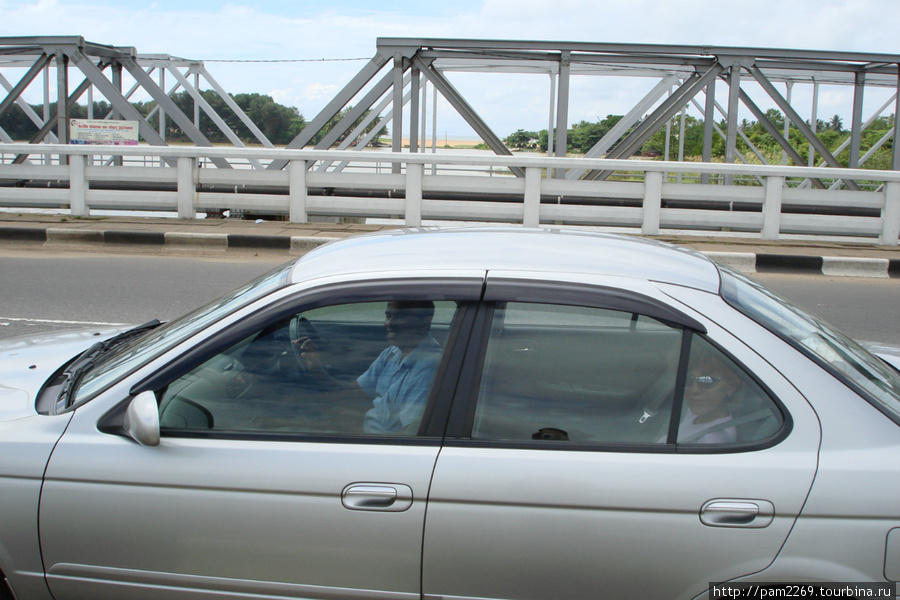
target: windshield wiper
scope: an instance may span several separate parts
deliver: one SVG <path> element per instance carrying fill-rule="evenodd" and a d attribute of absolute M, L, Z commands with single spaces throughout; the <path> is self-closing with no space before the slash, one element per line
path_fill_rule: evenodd
<path fill-rule="evenodd" d="M 155 319 L 123 332 L 103 341 L 95 343 L 75 359 L 62 374 L 65 378 L 59 395 L 57 399 L 57 407 L 69 408 L 74 403 L 74 392 L 78 388 L 83 375 L 112 349 L 160 325 L 160 321 Z"/>

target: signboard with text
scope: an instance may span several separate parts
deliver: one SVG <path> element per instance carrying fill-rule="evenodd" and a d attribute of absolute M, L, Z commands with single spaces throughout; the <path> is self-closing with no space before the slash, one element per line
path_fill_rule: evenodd
<path fill-rule="evenodd" d="M 138 145 L 138 121 L 104 120 L 70 119 L 70 144 L 103 145 Z"/>

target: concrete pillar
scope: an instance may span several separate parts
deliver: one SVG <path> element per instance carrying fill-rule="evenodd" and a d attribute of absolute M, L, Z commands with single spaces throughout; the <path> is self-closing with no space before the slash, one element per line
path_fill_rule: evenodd
<path fill-rule="evenodd" d="M 405 225 L 409 227 L 417 227 L 421 226 L 422 218 L 422 197 L 423 199 L 422 185 L 424 165 L 420 163 L 413 164 L 409 162 L 406 167 L 406 191 L 405 214 Z"/>
<path fill-rule="evenodd" d="M 885 245 L 896 246 L 900 243 L 900 182 L 886 182 L 885 187 L 885 206 L 882 212 L 883 228 L 880 242 Z"/>
<path fill-rule="evenodd" d="M 661 215 L 661 203 L 663 174 L 660 172 L 654 172 L 648 171 L 645 175 L 643 207 L 643 216 L 641 233 L 644 235 L 655 235 L 659 234 Z"/>
<path fill-rule="evenodd" d="M 69 195 L 70 211 L 73 216 L 80 217 L 85 217 L 89 215 L 89 210 L 86 203 L 86 195 L 87 183 L 85 177 L 85 171 L 86 157 L 83 155 L 69 155 Z"/>
<path fill-rule="evenodd" d="M 525 176 L 524 211 L 523 223 L 524 227 L 534 228 L 539 227 L 540 221 L 540 203 L 541 191 L 542 169 L 539 167 L 526 167 Z"/>
<path fill-rule="evenodd" d="M 303 160 L 291 160 L 288 167 L 289 173 L 289 221 L 293 223 L 308 223 L 307 203 L 308 191 L 306 183 L 307 162 Z"/>
<path fill-rule="evenodd" d="M 780 176 L 767 176 L 765 186 L 766 194 L 763 206 L 763 215 L 762 238 L 768 240 L 778 240 L 780 233 L 780 221 L 783 189 L 785 178 Z"/>
<path fill-rule="evenodd" d="M 178 218 L 183 219 L 192 219 L 196 218 L 196 208 L 195 204 L 197 171 L 197 159 L 190 157 L 178 157 L 177 162 L 177 208 Z"/>

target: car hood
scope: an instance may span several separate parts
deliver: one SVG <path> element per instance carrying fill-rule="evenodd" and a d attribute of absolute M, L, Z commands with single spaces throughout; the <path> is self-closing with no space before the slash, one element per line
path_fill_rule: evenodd
<path fill-rule="evenodd" d="M 117 327 L 115 328 L 91 329 L 47 333 L 34 336 L 22 336 L 0 340 L 0 421 L 12 420 L 35 414 L 35 400 L 38 392 L 46 380 L 58 370 L 62 365 L 95 343 L 106 339 L 130 327 Z"/>
<path fill-rule="evenodd" d="M 874 354 L 898 370 L 900 370 L 900 347 L 891 345 L 874 342 L 863 341 L 859 343 L 870 352 Z"/>

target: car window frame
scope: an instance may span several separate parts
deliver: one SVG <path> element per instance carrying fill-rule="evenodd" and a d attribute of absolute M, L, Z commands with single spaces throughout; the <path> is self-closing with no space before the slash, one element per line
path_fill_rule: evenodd
<path fill-rule="evenodd" d="M 736 357 L 710 338 L 706 327 L 697 319 L 662 301 L 630 290 L 576 282 L 548 285 L 529 279 L 488 280 L 483 301 L 478 308 L 463 367 L 449 417 L 444 446 L 565 451 L 616 452 L 667 454 L 721 454 L 757 451 L 775 446 L 789 435 L 793 424 L 789 411 L 773 391 Z M 480 387 L 495 312 L 499 306 L 508 302 L 544 304 L 627 311 L 650 317 L 682 329 L 681 347 L 674 391 L 675 395 L 666 443 L 655 444 L 603 442 L 594 443 L 555 441 L 551 444 L 536 440 L 484 440 L 471 438 Z M 777 433 L 760 440 L 730 444 L 714 444 L 668 443 L 676 437 L 682 409 L 691 344 L 694 336 L 700 336 L 730 360 L 760 387 L 781 414 L 782 421 Z"/>
<path fill-rule="evenodd" d="M 457 302 L 458 306 L 424 411 L 419 432 L 413 436 L 248 432 L 205 431 L 201 430 L 166 431 L 164 437 L 179 438 L 272 441 L 343 442 L 374 444 L 435 445 L 442 439 L 459 369 L 483 289 L 483 278 L 461 277 L 445 278 L 413 278 L 391 277 L 370 281 L 349 281 L 299 289 L 216 332 L 199 344 L 186 350 L 167 363 L 141 379 L 130 388 L 129 396 L 104 415 L 98 424 L 100 429 L 109 433 L 120 433 L 125 410 L 131 398 L 145 391 L 156 392 L 200 365 L 270 324 L 294 314 L 330 305 L 388 301 L 425 300 Z"/>

